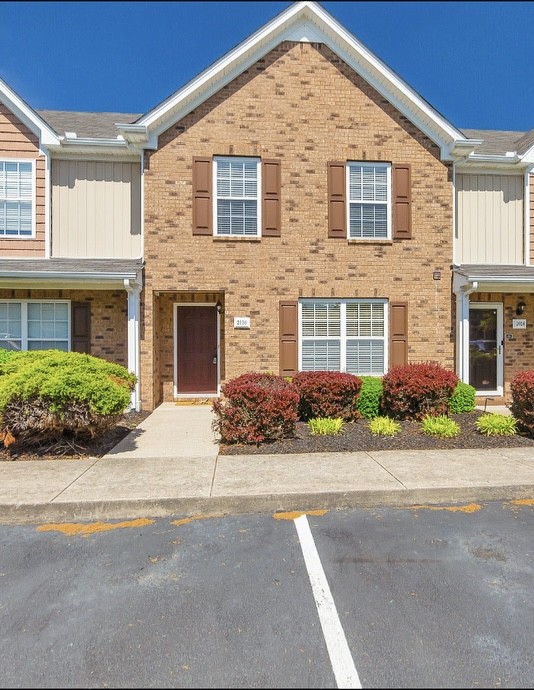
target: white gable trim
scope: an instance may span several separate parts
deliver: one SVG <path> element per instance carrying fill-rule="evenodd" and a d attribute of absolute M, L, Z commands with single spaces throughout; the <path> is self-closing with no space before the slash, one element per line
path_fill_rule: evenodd
<path fill-rule="evenodd" d="M 145 125 L 152 136 L 152 144 L 156 137 L 197 107 L 285 40 L 324 43 L 416 126 L 441 148 L 442 159 L 451 159 L 457 156 L 462 158 L 474 150 L 478 142 L 469 140 L 436 111 L 427 102 L 344 28 L 316 2 L 303 1 L 295 3 L 167 99 L 139 119 L 136 125 Z"/>
<path fill-rule="evenodd" d="M 4 81 L 0 79 L 0 101 L 25 125 L 39 138 L 40 144 L 46 147 L 55 144 L 59 144 L 59 137 L 40 116 L 17 95 Z"/>

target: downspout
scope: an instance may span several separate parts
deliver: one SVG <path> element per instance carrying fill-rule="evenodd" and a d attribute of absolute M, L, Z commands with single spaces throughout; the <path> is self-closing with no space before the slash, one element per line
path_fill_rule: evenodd
<path fill-rule="evenodd" d="M 458 322 L 457 337 L 457 372 L 461 381 L 465 383 L 469 383 L 469 295 L 478 289 L 478 281 L 473 281 L 470 287 L 465 289 L 459 289 L 457 293 L 457 318 Z"/>
<path fill-rule="evenodd" d="M 128 335 L 127 339 L 128 345 L 128 370 L 138 378 L 134 389 L 131 394 L 130 410 L 140 411 L 140 340 L 139 342 L 140 334 L 139 324 L 140 318 L 140 299 L 141 285 L 124 278 L 124 287 L 127 292 L 128 308 Z"/>

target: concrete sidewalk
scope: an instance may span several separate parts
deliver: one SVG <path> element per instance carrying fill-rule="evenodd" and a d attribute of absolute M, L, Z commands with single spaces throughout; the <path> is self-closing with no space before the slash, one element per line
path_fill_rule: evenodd
<path fill-rule="evenodd" d="M 162 405 L 109 453 L 100 459 L 8 462 L 0 463 L 0 522 L 7 524 L 42 522 L 65 522 L 179 515 L 245 513 L 361 507 L 385 505 L 448 504 L 503 499 L 534 498 L 534 448 L 502 448 L 493 450 L 399 451 L 320 453 L 297 455 L 220 455 L 211 427 L 212 417 L 211 407 L 199 405 L 181 406 L 169 403 Z"/>

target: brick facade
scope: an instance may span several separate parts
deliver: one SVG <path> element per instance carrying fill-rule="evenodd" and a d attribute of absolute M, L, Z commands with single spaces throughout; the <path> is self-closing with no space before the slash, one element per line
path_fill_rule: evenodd
<path fill-rule="evenodd" d="M 285 42 L 160 136 L 158 149 L 145 155 L 145 284 L 141 341 L 142 405 L 149 409 L 163 399 L 171 399 L 172 297 L 155 297 L 154 290 L 181 293 L 219 293 L 224 295 L 225 314 L 224 379 L 228 379 L 246 371 L 279 371 L 278 301 L 302 297 L 381 298 L 409 303 L 409 360 L 435 360 L 453 368 L 453 332 L 450 266 L 452 254 L 452 182 L 449 168 L 438 158 L 440 149 L 324 45 Z M 256 156 L 281 160 L 282 194 L 282 236 L 257 239 L 198 237 L 192 235 L 192 157 L 214 155 Z M 412 239 L 388 241 L 350 241 L 327 238 L 327 163 L 332 160 L 383 161 L 412 165 Z M 233 316 L 250 316 L 250 331 L 233 330 Z M 433 280 L 433 271 L 441 271 L 441 280 Z"/>

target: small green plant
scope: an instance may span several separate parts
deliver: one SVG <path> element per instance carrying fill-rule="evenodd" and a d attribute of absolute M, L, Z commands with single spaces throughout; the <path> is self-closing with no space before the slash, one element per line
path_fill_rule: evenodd
<path fill-rule="evenodd" d="M 448 406 L 450 414 L 458 414 L 470 412 L 475 409 L 475 399 L 476 389 L 472 386 L 463 382 L 459 382 L 456 386 L 449 400 Z"/>
<path fill-rule="evenodd" d="M 482 415 L 476 420 L 475 425 L 479 433 L 489 436 L 507 436 L 517 434 L 517 422 L 515 418 L 507 415 L 492 413 L 487 413 Z"/>
<path fill-rule="evenodd" d="M 308 421 L 309 428 L 312 435 L 336 435 L 340 433 L 344 424 L 344 420 L 341 418 L 328 418 L 313 418 Z"/>
<path fill-rule="evenodd" d="M 380 412 L 380 406 L 383 386 L 382 385 L 382 377 L 361 376 L 362 386 L 357 401 L 356 406 L 358 411 L 361 416 L 370 419 L 379 416 Z"/>
<path fill-rule="evenodd" d="M 385 416 L 377 416 L 369 421 L 368 426 L 372 434 L 376 436 L 394 436 L 397 434 L 401 427 L 400 423 L 389 417 Z"/>
<path fill-rule="evenodd" d="M 424 417 L 421 423 L 422 429 L 425 434 L 437 436 L 444 438 L 452 438 L 458 435 L 460 428 L 459 424 L 445 415 L 433 416 L 427 415 L 429 416 Z"/>

